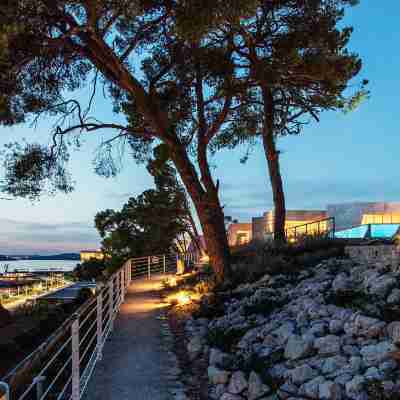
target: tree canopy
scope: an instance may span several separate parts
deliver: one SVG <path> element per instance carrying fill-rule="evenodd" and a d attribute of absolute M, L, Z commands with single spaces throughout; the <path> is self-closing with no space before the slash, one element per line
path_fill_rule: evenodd
<path fill-rule="evenodd" d="M 4 191 L 15 195 L 36 196 L 48 189 L 69 191 L 71 187 L 65 166 L 68 156 L 68 139 L 70 135 L 90 134 L 107 129 L 116 131 L 116 136 L 105 142 L 95 170 L 100 173 L 111 176 L 117 171 L 109 155 L 113 145 L 119 142 L 126 143 L 137 161 L 147 161 L 155 148 L 173 163 L 196 209 L 205 236 L 208 252 L 220 282 L 230 271 L 230 255 L 224 222 L 224 214 L 219 197 L 219 182 L 211 170 L 209 161 L 210 153 L 257 135 L 265 125 L 265 103 L 260 96 L 260 89 L 268 89 L 276 104 L 283 98 L 282 105 L 277 107 L 270 126 L 280 133 L 292 131 L 299 124 L 292 118 L 302 116 L 302 110 L 315 117 L 320 110 L 338 106 L 349 79 L 359 71 L 360 63 L 357 56 L 344 53 L 351 30 L 336 27 L 342 16 L 344 6 L 355 3 L 351 0 L 228 0 L 221 1 L 119 0 L 38 0 L 34 2 L 15 0 L 6 3 L 0 12 L 0 123 L 8 125 L 50 116 L 56 118 L 50 146 L 28 145 L 21 148 L 10 146 L 6 160 L 7 173 Z M 126 118 L 125 122 L 104 121 L 92 114 L 93 101 L 100 86 L 116 112 Z M 74 94 L 82 88 L 90 89 L 92 96 L 86 105 Z M 144 207 L 150 201 L 156 201 L 151 194 L 132 204 L 133 208 Z"/>

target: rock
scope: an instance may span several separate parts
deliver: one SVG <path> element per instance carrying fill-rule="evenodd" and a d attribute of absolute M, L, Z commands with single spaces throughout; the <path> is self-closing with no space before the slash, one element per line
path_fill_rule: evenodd
<path fill-rule="evenodd" d="M 212 387 L 212 392 L 210 395 L 211 397 L 216 399 L 219 400 L 221 397 L 226 391 L 226 385 L 222 384 L 218 384 Z"/>
<path fill-rule="evenodd" d="M 325 359 L 322 369 L 323 374 L 330 374 L 335 372 L 339 370 L 347 365 L 347 358 L 339 355 L 331 357 Z"/>
<path fill-rule="evenodd" d="M 284 355 L 286 359 L 294 360 L 306 357 L 312 353 L 313 347 L 313 343 L 309 340 L 305 340 L 298 336 L 293 335 L 289 339 L 286 345 Z"/>
<path fill-rule="evenodd" d="M 313 399 L 318 399 L 319 393 L 319 386 L 320 384 L 325 382 L 325 378 L 321 376 L 318 376 L 310 381 L 303 384 L 299 390 L 299 394 L 302 395 L 309 397 Z"/>
<path fill-rule="evenodd" d="M 318 337 L 324 336 L 327 333 L 328 329 L 328 325 L 324 322 L 320 322 L 313 324 L 313 325 L 309 330 L 308 332 L 312 335 Z"/>
<path fill-rule="evenodd" d="M 200 336 L 195 335 L 192 339 L 191 339 L 187 345 L 187 349 L 189 357 L 192 360 L 199 356 L 199 355 L 202 351 L 204 344 L 204 339 Z"/>
<path fill-rule="evenodd" d="M 327 381 L 319 385 L 319 398 L 322 400 L 340 400 L 344 398 L 344 391 L 342 387 L 342 386 L 337 383 L 331 381 Z"/>
<path fill-rule="evenodd" d="M 353 375 L 348 373 L 344 373 L 337 376 L 334 381 L 339 384 L 343 386 L 345 386 L 347 382 L 351 381 L 353 379 Z"/>
<path fill-rule="evenodd" d="M 243 400 L 243 398 L 241 396 L 232 394 L 227 392 L 220 397 L 220 400 Z"/>
<path fill-rule="evenodd" d="M 298 392 L 298 388 L 294 385 L 290 383 L 287 382 L 280 386 L 280 387 L 278 391 L 278 395 L 280 399 L 285 400 L 286 400 L 293 397 L 291 396 L 297 396 Z"/>
<path fill-rule="evenodd" d="M 381 380 L 383 377 L 381 372 L 375 367 L 369 367 L 365 372 L 364 377 L 367 379 L 377 380 Z"/>
<path fill-rule="evenodd" d="M 353 288 L 353 283 L 349 277 L 344 273 L 341 273 L 337 275 L 332 283 L 332 288 L 335 292 L 340 291 L 345 291 L 349 290 Z"/>
<path fill-rule="evenodd" d="M 264 384 L 261 379 L 259 375 L 253 371 L 250 374 L 248 384 L 248 400 L 254 400 L 258 399 L 264 395 L 268 395 L 271 391 L 270 387 Z"/>
<path fill-rule="evenodd" d="M 209 358 L 209 365 L 218 367 L 223 368 L 227 368 L 231 361 L 231 356 L 228 354 L 223 352 L 216 348 L 212 348 L 210 349 Z"/>
<path fill-rule="evenodd" d="M 358 347 L 357 346 L 349 345 L 344 345 L 342 349 L 344 354 L 351 356 L 356 356 L 360 354 L 360 351 Z"/>
<path fill-rule="evenodd" d="M 387 326 L 387 331 L 389 336 L 395 344 L 400 344 L 400 322 L 398 321 L 394 321 Z"/>
<path fill-rule="evenodd" d="M 397 369 L 397 363 L 395 360 L 391 359 L 384 362 L 379 365 L 379 371 L 385 376 L 391 373 Z"/>
<path fill-rule="evenodd" d="M 381 342 L 375 345 L 368 345 L 361 348 L 360 352 L 363 358 L 364 363 L 367 367 L 371 366 L 375 366 L 389 359 L 390 359 L 390 353 L 397 349 L 394 344 L 388 341 L 384 341 L 386 342 Z"/>
<path fill-rule="evenodd" d="M 230 371 L 221 370 L 213 366 L 209 366 L 207 371 L 209 380 L 212 384 L 224 384 L 228 383 L 230 375 Z"/>
<path fill-rule="evenodd" d="M 306 364 L 302 364 L 304 365 L 299 366 L 294 369 L 289 371 L 288 373 L 291 380 L 294 384 L 300 385 L 317 377 L 318 376 L 318 372 L 317 371 Z"/>
<path fill-rule="evenodd" d="M 360 375 L 356 375 L 350 382 L 346 383 L 346 394 L 350 399 L 354 399 L 356 400 L 360 398 L 362 393 L 363 392 L 366 381 L 364 377 Z"/>
<path fill-rule="evenodd" d="M 277 329 L 272 332 L 273 336 L 277 339 L 278 344 L 283 345 L 285 345 L 288 340 L 290 336 L 292 336 L 295 330 L 295 323 L 290 321 L 283 324 Z"/>
<path fill-rule="evenodd" d="M 243 372 L 241 371 L 237 371 L 232 374 L 228 387 L 228 392 L 232 394 L 239 394 L 243 392 L 248 386 L 248 384 L 245 376 Z"/>
<path fill-rule="evenodd" d="M 314 347 L 317 348 L 319 353 L 323 355 L 335 354 L 340 352 L 340 339 L 338 336 L 334 335 L 327 335 L 327 336 L 319 338 L 316 339 L 314 343 Z"/>
<path fill-rule="evenodd" d="M 392 304 L 399 304 L 400 302 L 400 289 L 394 288 L 396 289 L 393 289 L 387 298 L 387 303 Z"/>
<path fill-rule="evenodd" d="M 382 275 L 377 278 L 373 279 L 369 282 L 369 293 L 376 295 L 383 298 L 386 297 L 390 290 L 395 287 L 396 283 L 396 279 L 390 276 L 384 275 Z"/>
<path fill-rule="evenodd" d="M 332 319 L 329 323 L 329 330 L 331 334 L 335 334 L 339 333 L 343 331 L 344 323 L 342 320 L 336 319 Z"/>

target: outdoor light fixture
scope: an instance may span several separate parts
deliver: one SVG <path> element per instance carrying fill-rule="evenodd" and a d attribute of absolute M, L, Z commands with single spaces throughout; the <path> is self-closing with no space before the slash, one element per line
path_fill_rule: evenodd
<path fill-rule="evenodd" d="M 179 305 L 182 306 L 189 304 L 191 302 L 191 298 L 189 294 L 188 293 L 184 291 L 180 291 L 177 295 L 176 299 L 177 299 Z"/>

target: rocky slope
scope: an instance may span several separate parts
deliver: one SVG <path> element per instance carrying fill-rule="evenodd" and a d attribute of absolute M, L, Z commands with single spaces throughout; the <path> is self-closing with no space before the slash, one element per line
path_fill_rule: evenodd
<path fill-rule="evenodd" d="M 224 400 L 330 399 L 334 400 L 349 399 L 356 400 L 400 398 L 400 369 L 398 365 L 400 340 L 400 271 L 379 263 L 368 265 L 357 265 L 350 260 L 330 259 L 311 269 L 307 269 L 291 276 L 265 276 L 257 283 L 240 286 L 228 296 L 224 303 L 224 311 L 219 317 L 190 319 L 185 327 L 190 340 L 187 347 L 192 361 L 202 357 L 209 359 L 208 375 L 210 383 L 210 398 Z"/>

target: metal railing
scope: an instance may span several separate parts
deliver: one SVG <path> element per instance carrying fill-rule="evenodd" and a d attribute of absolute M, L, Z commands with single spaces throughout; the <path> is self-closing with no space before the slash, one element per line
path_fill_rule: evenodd
<path fill-rule="evenodd" d="M 309 223 L 299 225 L 291 227 L 285 230 L 286 239 L 289 241 L 297 241 L 300 239 L 312 237 L 319 237 L 334 238 L 335 232 L 335 218 L 333 217 L 323 219 L 309 222 Z"/>
<path fill-rule="evenodd" d="M 95 367 L 97 361 L 101 359 L 103 346 L 113 329 L 114 321 L 125 298 L 125 293 L 131 281 L 140 277 L 146 277 L 151 279 L 151 275 L 176 271 L 177 259 L 176 255 L 171 254 L 137 258 L 129 260 L 103 284 L 97 288 L 97 294 L 88 300 L 43 343 L 4 377 L 0 384 L 0 388 L 5 388 L 4 394 L 1 400 L 36 400 L 62 399 L 77 400 L 81 399 L 87 385 Z"/>

